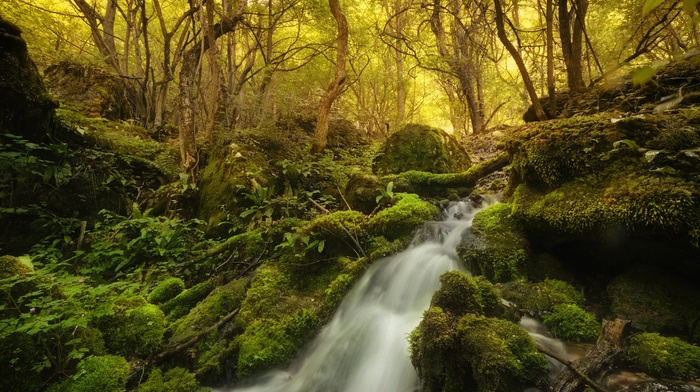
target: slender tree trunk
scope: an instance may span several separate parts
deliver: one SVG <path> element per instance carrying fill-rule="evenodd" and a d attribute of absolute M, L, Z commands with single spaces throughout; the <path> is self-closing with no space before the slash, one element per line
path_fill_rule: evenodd
<path fill-rule="evenodd" d="M 396 15 L 394 32 L 397 37 L 395 41 L 396 48 L 395 52 L 396 70 L 397 108 L 397 112 L 396 125 L 399 126 L 405 121 L 405 109 L 407 94 L 404 79 L 404 62 L 402 50 L 403 48 L 403 40 L 399 37 L 401 37 L 404 25 L 404 16 L 400 14 L 402 7 L 402 0 L 396 0 L 395 7 L 395 11 Z"/>
<path fill-rule="evenodd" d="M 208 115 L 206 120 L 204 134 L 207 141 L 213 141 L 213 132 L 218 106 L 219 78 L 219 73 L 217 63 L 217 54 L 216 41 L 214 35 L 214 13 L 212 1 L 207 1 L 205 4 L 207 38 L 209 45 L 209 60 L 211 83 L 208 99 Z"/>
<path fill-rule="evenodd" d="M 547 117 L 538 98 L 528 72 L 522 59 L 517 50 L 509 40 L 505 31 L 504 24 L 504 18 L 505 18 L 500 0 L 495 0 L 496 20 L 498 37 L 503 44 L 514 59 L 517 65 L 528 93 L 537 117 L 539 120 L 543 121 L 547 119 Z"/>
<path fill-rule="evenodd" d="M 557 116 L 556 109 L 556 90 L 554 74 L 554 51 L 553 22 L 554 18 L 553 11 L 553 0 L 547 0 L 546 9 L 546 30 L 547 36 L 546 40 L 547 60 L 547 87 L 549 98 L 549 118 L 554 118 Z"/>
<path fill-rule="evenodd" d="M 567 72 L 567 81 L 570 91 L 575 92 L 581 91 L 585 86 L 583 81 L 582 62 L 582 33 L 583 25 L 579 22 L 579 18 L 574 18 L 573 33 L 571 24 L 572 16 L 576 14 L 568 10 L 568 0 L 558 0 L 559 29 L 562 48 L 562 52 Z M 583 12 L 587 9 L 587 0 L 574 0 Z M 585 11 L 580 14 L 585 16 Z"/>
<path fill-rule="evenodd" d="M 346 66 L 348 46 L 348 26 L 346 18 L 342 11 L 338 0 L 329 0 L 331 12 L 338 25 L 337 52 L 335 70 L 335 77 L 320 100 L 315 133 L 315 138 L 313 148 L 314 153 L 319 153 L 325 149 L 327 142 L 327 138 L 329 126 L 330 109 L 335 100 L 341 92 L 347 76 L 346 70 Z"/>

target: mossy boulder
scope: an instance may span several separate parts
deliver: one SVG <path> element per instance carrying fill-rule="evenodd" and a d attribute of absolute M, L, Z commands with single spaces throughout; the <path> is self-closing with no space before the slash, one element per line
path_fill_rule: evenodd
<path fill-rule="evenodd" d="M 164 303 L 174 298 L 182 292 L 185 288 L 185 283 L 180 278 L 172 277 L 162 280 L 149 294 L 147 298 L 148 302 L 155 304 Z"/>
<path fill-rule="evenodd" d="M 700 319 L 700 291 L 695 283 L 669 273 L 658 267 L 640 266 L 630 269 L 610 282 L 606 289 L 611 301 L 611 312 L 617 317 L 631 320 L 633 327 L 648 332 L 658 332 L 675 334 L 692 337 L 696 342 L 700 342 L 700 333 L 697 329 L 697 324 Z"/>
<path fill-rule="evenodd" d="M 420 325 L 410 334 L 411 350 L 411 359 L 422 381 L 426 392 L 456 392 L 469 390 L 482 391 L 514 391 L 541 384 L 546 376 L 546 362 L 543 356 L 537 352 L 534 340 L 522 329 L 513 323 L 500 319 L 469 314 L 463 316 L 455 323 L 438 307 L 431 307 L 424 315 Z"/>
<path fill-rule="evenodd" d="M 518 308 L 527 313 L 536 315 L 541 317 L 553 311 L 556 306 L 563 305 L 573 305 L 582 306 L 584 301 L 584 296 L 578 290 L 568 283 L 560 280 L 551 279 L 547 279 L 541 282 L 535 283 L 524 281 L 515 281 L 499 285 L 501 295 L 507 300 L 515 304 Z"/>
<path fill-rule="evenodd" d="M 135 91 L 131 91 L 123 79 L 116 75 L 111 74 L 105 70 L 94 66 L 75 63 L 66 60 L 48 67 L 43 71 L 47 87 L 56 98 L 72 103 L 80 112 L 89 117 L 100 117 L 112 120 L 125 120 L 134 118 L 134 110 L 131 104 L 136 96 Z"/>
<path fill-rule="evenodd" d="M 22 136 L 31 141 L 47 141 L 54 128 L 54 109 L 58 106 L 48 93 L 36 66 L 29 56 L 26 43 L 21 36 L 21 29 L 0 17 L 0 134 L 10 133 Z"/>
<path fill-rule="evenodd" d="M 669 378 L 678 378 L 686 380 L 692 380 L 700 377 L 700 347 L 688 343 L 676 337 L 665 337 L 655 333 L 641 333 L 631 337 L 630 340 L 628 356 L 633 365 L 650 375 Z"/>
<path fill-rule="evenodd" d="M 451 315 L 459 317 L 469 313 L 493 317 L 497 317 L 503 315 L 503 310 L 500 300 L 500 295 L 490 282 L 482 277 L 471 278 L 462 272 L 458 271 L 452 271 L 441 275 L 440 280 L 441 286 L 433 295 L 431 302 L 431 306 L 440 308 Z"/>
<path fill-rule="evenodd" d="M 661 146 L 672 155 L 696 147 L 697 137 L 692 136 L 700 133 L 700 120 L 685 112 L 671 114 L 661 113 L 645 116 L 634 116 L 618 119 L 607 113 L 538 123 L 525 126 L 506 139 L 505 146 L 512 158 L 512 175 L 508 190 L 511 199 L 513 217 L 523 223 L 531 238 L 547 239 L 551 242 L 587 239 L 591 241 L 603 240 L 612 232 L 621 233 L 616 237 L 683 241 L 685 246 L 696 246 L 694 238 L 700 224 L 700 193 L 696 174 L 684 168 L 684 162 L 654 161 Z M 678 128 L 687 130 L 679 137 Z"/>
<path fill-rule="evenodd" d="M 110 352 L 128 356 L 148 357 L 159 352 L 162 345 L 166 325 L 164 313 L 155 305 L 149 304 L 141 297 L 135 297 L 130 299 L 118 300 L 113 306 L 115 312 L 114 316 L 106 316 L 98 319 L 98 326 L 104 335 L 106 346 Z"/>
<path fill-rule="evenodd" d="M 76 374 L 69 379 L 48 389 L 51 392 L 92 392 L 96 391 L 105 392 L 122 392 L 126 387 L 127 378 L 130 370 L 129 364 L 123 357 L 108 355 L 104 356 L 92 356 L 82 360 L 78 365 Z"/>
<path fill-rule="evenodd" d="M 552 312 L 544 317 L 544 323 L 549 329 L 555 337 L 569 341 L 593 343 L 597 339 L 600 329 L 600 325 L 592 314 L 587 312 L 581 308 L 574 304 L 562 304 L 555 306 Z"/>
<path fill-rule="evenodd" d="M 194 375 L 185 369 L 176 367 L 169 370 L 163 374 L 162 370 L 157 368 L 152 370 L 145 383 L 140 384 L 136 391 L 139 392 L 207 392 L 211 389 L 200 386 Z"/>
<path fill-rule="evenodd" d="M 374 160 L 372 171 L 377 174 L 396 174 L 411 170 L 415 170 L 436 173 L 448 173 L 466 171 L 471 165 L 471 161 L 466 151 L 452 136 L 440 129 L 418 124 L 409 124 L 387 138 Z"/>
<path fill-rule="evenodd" d="M 408 240 L 412 233 L 426 221 L 438 219 L 440 215 L 440 211 L 438 207 L 428 202 L 421 200 L 418 195 L 412 194 L 396 193 L 393 200 L 393 205 L 380 211 L 370 219 L 367 226 L 367 230 L 370 235 L 383 236 L 388 240 L 392 241 L 396 239 Z"/>
<path fill-rule="evenodd" d="M 527 277 L 530 245 L 523 232 L 521 225 L 511 215 L 511 204 L 496 204 L 476 214 L 470 232 L 458 248 L 458 253 L 463 261 L 474 274 L 483 275 L 495 282 L 506 282 Z"/>

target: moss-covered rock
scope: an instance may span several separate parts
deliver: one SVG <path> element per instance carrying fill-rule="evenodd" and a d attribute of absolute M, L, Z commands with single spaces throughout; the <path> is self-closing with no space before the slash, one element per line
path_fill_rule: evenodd
<path fill-rule="evenodd" d="M 137 392 L 207 392 L 211 389 L 200 386 L 194 375 L 185 369 L 177 367 L 169 370 L 163 374 L 160 368 L 153 369 L 149 375 L 147 380 L 136 389 Z"/>
<path fill-rule="evenodd" d="M 441 286 L 434 294 L 431 301 L 431 306 L 440 308 L 451 315 L 457 317 L 462 316 L 468 313 L 493 317 L 497 317 L 503 315 L 503 309 L 500 303 L 500 295 L 489 281 L 482 277 L 471 278 L 459 271 L 452 271 L 444 274 L 440 277 Z"/>
<path fill-rule="evenodd" d="M 655 376 L 690 380 L 700 378 L 700 347 L 688 343 L 674 337 L 665 337 L 655 333 L 644 333 L 631 336 L 628 355 L 633 364 L 648 374 Z"/>
<path fill-rule="evenodd" d="M 214 288 L 214 284 L 209 280 L 205 280 L 190 288 L 185 290 L 172 299 L 162 305 L 161 308 L 166 315 L 167 313 L 167 319 L 172 321 L 184 316 L 211 292 Z"/>
<path fill-rule="evenodd" d="M 426 392 L 455 392 L 468 390 L 485 391 L 513 391 L 540 384 L 546 375 L 546 362 L 543 356 L 539 354 L 531 337 L 517 325 L 501 319 L 468 314 L 463 316 L 455 323 L 439 307 L 431 307 L 424 315 L 423 319 L 417 328 L 411 334 L 411 359 L 423 382 Z"/>
<path fill-rule="evenodd" d="M 474 274 L 483 275 L 495 282 L 505 282 L 527 277 L 530 244 L 526 238 L 520 225 L 511 215 L 511 204 L 496 204 L 475 215 L 470 235 L 463 241 L 458 250 L 460 257 Z"/>
<path fill-rule="evenodd" d="M 600 329 L 600 325 L 593 315 L 573 304 L 562 304 L 554 307 L 552 313 L 544 317 L 544 323 L 549 329 L 555 337 L 569 341 L 578 342 L 586 342 L 591 343 L 596 341 Z"/>
<path fill-rule="evenodd" d="M 165 330 L 165 315 L 156 305 L 148 304 L 140 297 L 135 297 L 131 299 L 117 301 L 114 305 L 115 316 L 106 316 L 98 319 L 98 325 L 104 336 L 106 346 L 110 352 L 128 356 L 134 356 L 147 357 L 158 352 L 161 348 Z"/>
<path fill-rule="evenodd" d="M 560 280 L 550 279 L 546 279 L 545 281 L 537 283 L 532 283 L 524 281 L 509 282 L 500 286 L 500 291 L 503 298 L 513 303 L 520 309 L 528 313 L 542 316 L 554 310 L 557 305 L 573 305 L 582 306 L 584 301 L 583 295 L 575 288 L 568 283 Z"/>
<path fill-rule="evenodd" d="M 694 340 L 700 343 L 700 333 L 696 326 L 700 317 L 700 290 L 691 282 L 677 276 L 672 275 L 660 268 L 639 266 L 632 268 L 611 281 L 607 289 L 611 302 L 611 312 L 617 317 L 631 320 L 632 326 L 647 332 L 662 332 L 690 336 L 695 333 Z"/>
<path fill-rule="evenodd" d="M 306 310 L 300 310 L 295 313 L 277 320 L 271 319 L 259 319 L 250 324 L 244 333 L 235 339 L 239 349 L 236 374 L 240 377 L 249 377 L 276 366 L 282 365 L 288 362 L 302 345 L 311 338 L 318 327 L 319 319 L 315 314 Z"/>
<path fill-rule="evenodd" d="M 162 280 L 149 294 L 147 298 L 148 302 L 155 304 L 164 303 L 174 298 L 178 295 L 185 289 L 185 285 L 181 278 L 172 277 Z"/>
<path fill-rule="evenodd" d="M 441 130 L 423 125 L 409 124 L 387 138 L 373 163 L 373 172 L 379 174 L 401 173 L 410 170 L 416 170 L 437 173 L 448 173 L 464 171 L 471 166 L 471 160 L 466 152 L 453 137 Z"/>
<path fill-rule="evenodd" d="M 108 355 L 106 356 L 91 356 L 81 361 L 78 366 L 76 374 L 69 379 L 48 389 L 51 392 L 92 392 L 96 391 L 107 392 L 120 392 L 125 389 L 128 375 L 130 370 L 129 365 L 123 357 Z"/>
<path fill-rule="evenodd" d="M 397 239 L 401 239 L 407 241 L 416 228 L 420 227 L 425 221 L 439 218 L 440 212 L 438 208 L 430 203 L 422 200 L 416 194 L 407 194 L 399 193 L 395 195 L 394 205 L 382 210 L 372 217 L 368 223 L 367 230 L 370 235 L 383 236 L 388 240 L 392 241 Z"/>

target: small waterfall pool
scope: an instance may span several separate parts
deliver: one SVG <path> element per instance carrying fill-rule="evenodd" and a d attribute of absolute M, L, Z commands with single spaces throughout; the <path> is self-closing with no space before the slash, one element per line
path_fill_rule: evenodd
<path fill-rule="evenodd" d="M 423 312 L 429 307 L 432 295 L 439 287 L 439 278 L 443 273 L 457 269 L 467 272 L 458 260 L 456 249 L 465 230 L 470 227 L 475 213 L 493 203 L 496 199 L 483 202 L 479 207 L 469 202 L 453 202 L 444 213 L 444 220 L 437 222 L 427 222 L 406 250 L 375 262 L 358 281 L 342 302 L 333 318 L 309 346 L 288 369 L 274 371 L 254 381 L 252 385 L 220 390 L 230 392 L 412 392 L 421 390 L 418 377 L 409 359 L 407 335 L 420 323 Z"/>

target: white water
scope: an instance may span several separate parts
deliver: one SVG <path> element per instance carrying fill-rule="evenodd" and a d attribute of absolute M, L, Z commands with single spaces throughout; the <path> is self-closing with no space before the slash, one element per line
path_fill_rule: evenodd
<path fill-rule="evenodd" d="M 419 379 L 409 359 L 407 335 L 419 324 L 423 312 L 429 307 L 432 295 L 439 287 L 439 277 L 445 272 L 456 269 L 466 272 L 457 257 L 456 248 L 461 240 L 462 234 L 471 224 L 474 214 L 480 210 L 461 202 L 450 206 L 445 214 L 445 220 L 440 222 L 428 222 L 407 250 L 378 261 L 363 275 L 344 299 L 335 315 L 310 346 L 287 370 L 274 371 L 259 379 L 252 386 L 229 390 L 239 392 L 408 392 L 420 391 Z"/>

